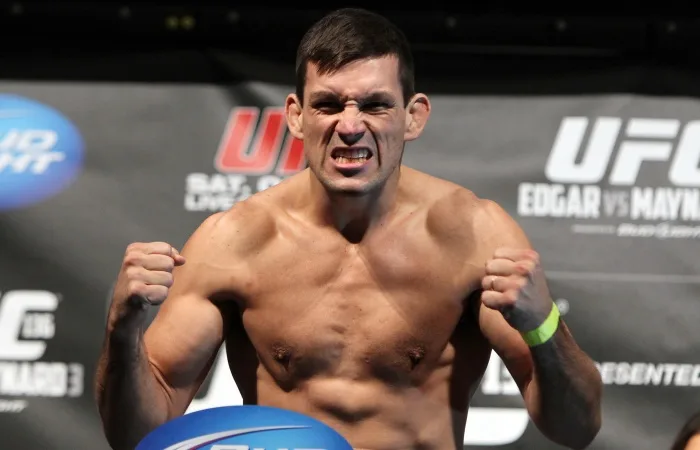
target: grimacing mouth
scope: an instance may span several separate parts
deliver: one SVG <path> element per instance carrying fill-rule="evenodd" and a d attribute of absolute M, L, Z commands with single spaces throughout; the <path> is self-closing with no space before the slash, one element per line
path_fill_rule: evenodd
<path fill-rule="evenodd" d="M 331 152 L 331 158 L 336 159 L 340 158 L 357 159 L 363 158 L 367 160 L 371 159 L 373 156 L 372 150 L 367 147 L 361 146 L 363 147 L 357 146 L 359 147 L 335 147 Z"/>

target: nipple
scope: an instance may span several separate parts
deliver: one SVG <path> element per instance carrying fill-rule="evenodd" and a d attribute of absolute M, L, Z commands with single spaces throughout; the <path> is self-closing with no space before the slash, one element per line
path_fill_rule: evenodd
<path fill-rule="evenodd" d="M 287 346 L 280 344 L 274 344 L 272 347 L 272 355 L 275 360 L 284 366 L 287 367 L 289 363 L 291 356 L 291 349 Z"/>
<path fill-rule="evenodd" d="M 413 369 L 424 359 L 425 355 L 425 349 L 422 347 L 416 347 L 409 350 L 408 356 L 411 361 L 411 369 Z"/>

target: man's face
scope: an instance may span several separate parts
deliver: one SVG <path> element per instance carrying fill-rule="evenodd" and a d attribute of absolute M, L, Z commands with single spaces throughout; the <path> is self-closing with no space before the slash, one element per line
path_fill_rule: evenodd
<path fill-rule="evenodd" d="M 360 195 L 371 192 L 384 183 L 400 164 L 404 147 L 407 118 L 399 75 L 399 64 L 397 58 L 389 56 L 356 61 L 333 73 L 319 76 L 313 63 L 308 66 L 301 118 L 301 126 L 306 157 L 311 170 L 329 191 Z"/>

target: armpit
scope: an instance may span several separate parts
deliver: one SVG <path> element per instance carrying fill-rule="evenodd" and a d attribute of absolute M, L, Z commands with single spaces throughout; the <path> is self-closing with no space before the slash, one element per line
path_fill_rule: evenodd
<path fill-rule="evenodd" d="M 464 307 L 462 315 L 460 318 L 460 324 L 479 326 L 479 315 L 481 303 L 480 299 L 482 291 L 481 288 L 473 291 L 465 298 L 464 303 Z"/>

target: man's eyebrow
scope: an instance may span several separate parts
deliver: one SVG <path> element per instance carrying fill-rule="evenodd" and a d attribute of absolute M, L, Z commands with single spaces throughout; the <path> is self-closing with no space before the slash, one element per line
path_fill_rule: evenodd
<path fill-rule="evenodd" d="M 315 102 L 313 101 L 328 100 L 340 100 L 339 96 L 335 93 L 331 91 L 318 91 L 310 94 L 310 101 Z"/>
<path fill-rule="evenodd" d="M 362 100 L 364 102 L 382 102 L 391 103 L 395 102 L 395 96 L 391 93 L 387 91 L 374 91 L 363 97 Z"/>
<path fill-rule="evenodd" d="M 375 91 L 359 96 L 359 102 L 363 103 L 370 102 L 376 102 L 378 101 L 392 103 L 396 101 L 393 94 L 387 91 L 379 90 L 380 91 Z M 347 100 L 347 96 L 343 96 L 331 91 L 318 91 L 310 94 L 310 101 L 312 102 L 333 100 L 334 101 L 343 101 Z"/>

